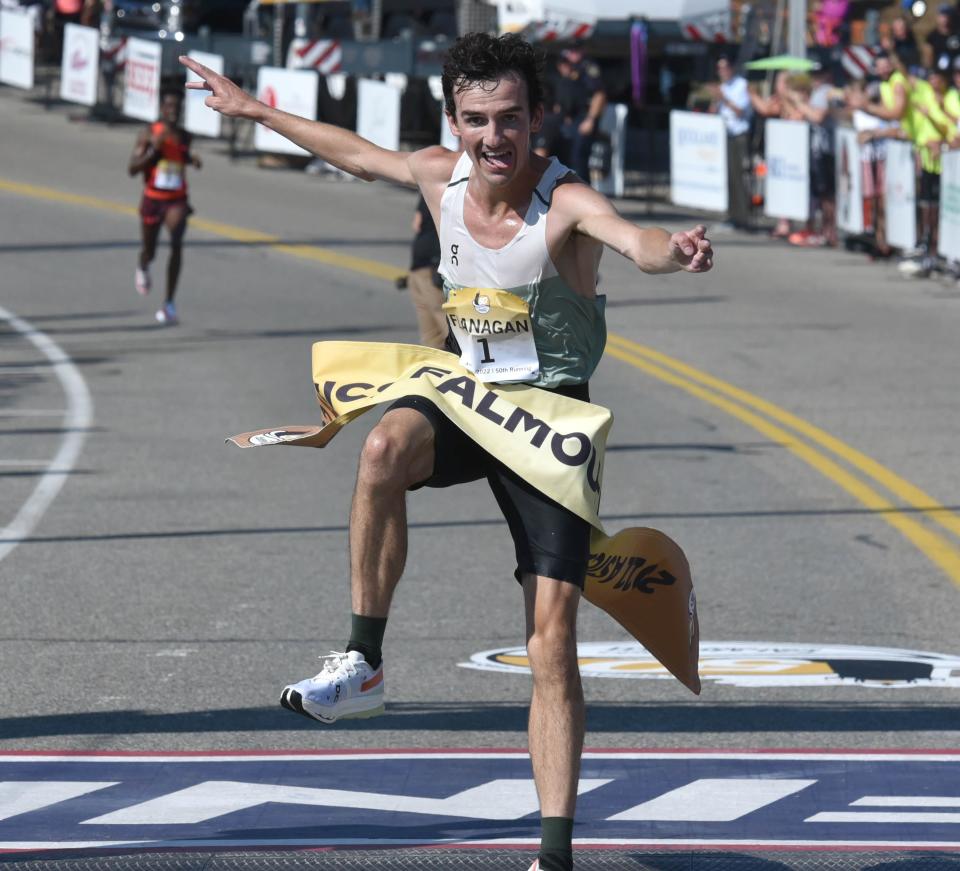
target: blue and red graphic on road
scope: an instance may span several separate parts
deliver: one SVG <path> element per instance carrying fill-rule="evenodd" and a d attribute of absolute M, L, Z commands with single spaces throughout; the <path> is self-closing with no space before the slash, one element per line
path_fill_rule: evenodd
<path fill-rule="evenodd" d="M 183 847 L 224 848 L 414 845 L 531 845 L 539 835 L 537 801 L 527 754 L 513 750 L 165 754 L 9 753 L 0 756 L 0 850 L 49 850 L 79 848 Z M 960 849 L 960 752 L 823 752 L 589 751 L 584 754 L 575 840 L 580 846 L 647 846 L 830 849 L 841 847 Z"/>

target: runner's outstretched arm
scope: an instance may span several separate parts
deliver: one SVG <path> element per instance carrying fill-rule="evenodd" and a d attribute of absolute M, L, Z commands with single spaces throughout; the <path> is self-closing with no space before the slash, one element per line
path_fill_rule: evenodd
<path fill-rule="evenodd" d="M 570 221 L 573 230 L 601 242 L 634 262 L 637 267 L 646 273 L 668 273 L 682 270 L 695 273 L 706 272 L 713 267 L 713 254 L 711 243 L 705 237 L 706 227 L 700 224 L 691 230 L 671 234 L 660 228 L 642 228 L 622 218 L 606 198 L 585 184 L 568 184 L 557 187 L 555 200 Z"/>
<path fill-rule="evenodd" d="M 227 78 L 186 56 L 180 56 L 180 63 L 195 72 L 203 81 L 187 83 L 187 88 L 210 91 L 211 95 L 204 100 L 207 106 L 229 117 L 245 118 L 260 123 L 342 170 L 365 181 L 380 179 L 410 186 L 417 184 L 408 164 L 409 153 L 403 153 L 382 148 L 350 131 L 333 125 L 309 120 L 272 108 L 257 100 Z"/>

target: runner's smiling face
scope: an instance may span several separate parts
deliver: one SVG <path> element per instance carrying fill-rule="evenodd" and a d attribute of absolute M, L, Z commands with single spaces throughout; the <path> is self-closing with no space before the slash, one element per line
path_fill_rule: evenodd
<path fill-rule="evenodd" d="M 509 74 L 495 82 L 484 82 L 465 88 L 455 94 L 456 114 L 454 125 L 463 145 L 483 179 L 489 184 L 499 187 L 510 183 L 529 163 L 531 133 L 539 130 L 543 113 L 542 106 L 538 106 L 531 115 L 526 83 L 521 77 Z"/>

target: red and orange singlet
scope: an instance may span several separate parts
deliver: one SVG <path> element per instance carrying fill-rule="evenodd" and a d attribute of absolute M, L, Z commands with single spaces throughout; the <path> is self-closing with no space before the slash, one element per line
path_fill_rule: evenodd
<path fill-rule="evenodd" d="M 145 196 L 153 199 L 167 201 L 185 199 L 187 195 L 186 168 L 189 158 L 189 145 L 166 134 L 161 140 L 159 160 L 145 170 Z M 165 125 L 161 120 L 152 124 L 150 130 L 151 136 L 155 138 L 162 135 Z"/>

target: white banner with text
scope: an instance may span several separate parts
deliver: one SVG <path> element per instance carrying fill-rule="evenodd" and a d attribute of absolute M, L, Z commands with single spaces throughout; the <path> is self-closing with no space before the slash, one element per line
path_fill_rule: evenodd
<path fill-rule="evenodd" d="M 158 43 L 131 37 L 127 40 L 124 78 L 123 115 L 150 122 L 156 121 L 159 115 L 159 105 L 162 46 Z"/>
<path fill-rule="evenodd" d="M 312 70 L 290 70 L 279 67 L 262 67 L 258 70 L 257 87 L 257 98 L 269 106 L 311 120 L 316 120 L 319 81 L 317 72 Z M 306 155 L 310 153 L 277 133 L 257 123 L 255 131 L 255 148 L 261 152 Z"/>
<path fill-rule="evenodd" d="M 727 174 L 726 168 L 727 156 L 726 128 L 723 121 L 719 116 L 675 110 L 670 112 L 670 153 L 671 201 L 675 204 L 725 213 L 728 207 Z"/>
<path fill-rule="evenodd" d="M 767 216 L 805 221 L 809 218 L 809 192 L 810 186 L 809 163 L 809 142 L 810 130 L 808 122 L 768 119 L 765 123 L 765 159 L 767 170 L 765 181 L 764 212 Z"/>
<path fill-rule="evenodd" d="M 100 35 L 96 28 L 69 23 L 65 24 L 61 70 L 60 96 L 63 100 L 89 106 L 96 105 L 98 95 Z"/>

